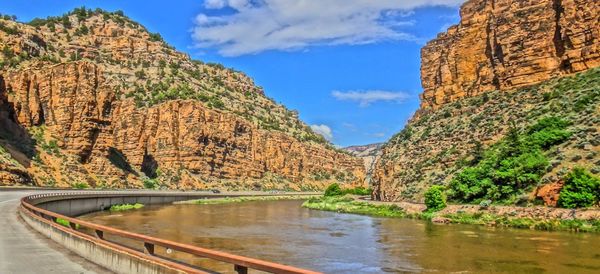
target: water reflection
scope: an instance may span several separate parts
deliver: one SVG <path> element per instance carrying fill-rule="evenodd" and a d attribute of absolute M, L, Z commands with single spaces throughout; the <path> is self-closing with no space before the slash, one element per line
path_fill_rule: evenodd
<path fill-rule="evenodd" d="M 179 205 L 143 208 L 139 210 L 117 213 L 103 212 L 81 217 L 93 222 L 153 236 L 256 258 L 332 273 L 401 273 L 405 272 L 522 273 L 600 273 L 600 234 L 553 233 L 523 230 L 495 229 L 486 227 L 462 225 L 439 225 L 413 220 L 376 218 L 303 209 L 298 201 L 277 201 L 273 202 L 253 202 L 213 205 Z M 233 273 L 231 266 L 197 258 L 174 252 L 172 256 L 220 271 Z"/>

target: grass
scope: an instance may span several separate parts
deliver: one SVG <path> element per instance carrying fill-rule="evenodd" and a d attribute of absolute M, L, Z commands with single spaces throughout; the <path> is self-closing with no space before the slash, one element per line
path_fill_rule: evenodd
<path fill-rule="evenodd" d="M 407 216 L 404 210 L 395 205 L 376 205 L 365 202 L 355 201 L 351 198 L 345 197 L 328 197 L 316 198 L 316 197 L 308 200 L 302 204 L 302 207 L 312 209 L 337 212 L 342 213 L 348 213 L 373 216 L 382 217 L 391 217 L 398 218 Z"/>
<path fill-rule="evenodd" d="M 215 204 L 238 203 L 242 202 L 257 201 L 267 201 L 290 200 L 303 200 L 308 198 L 306 196 L 291 195 L 293 196 L 268 196 L 246 197 L 236 197 L 232 198 L 228 197 L 224 198 L 206 199 L 201 199 L 188 201 L 178 202 L 178 204 L 198 204 L 202 205 Z"/>
<path fill-rule="evenodd" d="M 66 220 L 61 218 L 57 218 L 56 221 L 56 223 L 66 227 L 70 228 L 70 222 Z M 76 224 L 76 229 L 79 229 L 79 224 Z"/>
<path fill-rule="evenodd" d="M 463 213 L 455 213 L 453 214 L 445 214 L 440 216 L 450 219 L 450 223 L 483 225 L 502 227 L 529 229 L 549 231 L 562 231 L 585 232 L 600 232 L 600 220 L 570 220 L 552 219 L 520 218 L 510 218 L 510 217 L 484 213 L 471 214 Z"/>
<path fill-rule="evenodd" d="M 408 214 L 401 208 L 395 205 L 377 205 L 366 202 L 356 201 L 348 197 L 316 197 L 310 199 L 303 203 L 303 207 L 311 209 L 328 211 L 372 216 L 379 217 L 404 218 L 418 219 L 430 221 L 435 217 L 440 217 L 447 218 L 450 223 L 459 224 L 482 225 L 500 227 L 516 228 L 549 231 L 595 232 L 600 232 L 600 220 L 572 220 L 550 219 L 520 218 L 515 218 L 480 212 L 475 214 L 463 213 L 444 214 L 437 212 L 426 212 Z"/>
<path fill-rule="evenodd" d="M 110 207 L 110 211 L 112 212 L 127 211 L 125 210 L 139 209 L 145 206 L 144 205 L 139 203 L 137 203 L 135 204 L 128 204 L 114 205 Z"/>

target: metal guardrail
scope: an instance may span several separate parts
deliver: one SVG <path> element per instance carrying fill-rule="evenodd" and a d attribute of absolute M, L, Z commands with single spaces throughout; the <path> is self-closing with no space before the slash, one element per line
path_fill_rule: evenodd
<path fill-rule="evenodd" d="M 106 226 L 95 224 L 75 218 L 69 217 L 50 211 L 39 208 L 29 202 L 42 198 L 73 196 L 77 196 L 81 199 L 82 193 L 51 193 L 39 194 L 23 197 L 21 200 L 21 209 L 31 216 L 64 231 L 80 236 L 87 235 L 76 230 L 77 226 L 87 228 L 95 232 L 95 236 L 87 238 L 99 242 L 104 243 L 122 250 L 126 250 L 136 252 L 140 252 L 125 245 L 110 241 L 106 241 L 104 237 L 107 233 L 139 242 L 143 245 L 146 254 L 150 255 L 150 259 L 155 259 L 157 263 L 165 263 L 164 259 L 157 256 L 154 251 L 155 246 L 159 246 L 204 258 L 207 258 L 226 263 L 232 264 L 236 272 L 240 274 L 248 273 L 249 269 L 257 270 L 270 273 L 293 274 L 316 274 L 321 273 L 266 261 L 235 255 L 213 250 L 180 243 L 125 231 Z M 198 268 L 194 268 L 185 263 L 169 259 L 169 266 L 188 273 L 209 273 Z M 69 222 L 70 228 L 64 227 L 55 222 L 59 218 Z M 94 197 L 94 193 L 86 193 L 85 196 Z M 101 192 L 104 195 L 111 193 Z"/>

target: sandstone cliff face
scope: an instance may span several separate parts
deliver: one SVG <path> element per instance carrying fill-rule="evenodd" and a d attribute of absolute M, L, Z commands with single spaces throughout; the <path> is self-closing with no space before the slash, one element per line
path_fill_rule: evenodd
<path fill-rule="evenodd" d="M 247 76 L 220 66 L 192 61 L 184 54 L 178 53 L 159 41 L 153 41 L 145 30 L 127 19 L 111 13 L 84 11 L 85 15 L 67 16 L 73 25 L 69 28 L 64 25 L 46 23 L 35 28 L 10 22 L 3 23 L 17 28 L 20 34 L 14 35 L 0 32 L 0 40 L 12 57 L 4 55 L 4 60 L 12 65 L 0 70 L 0 118 L 2 129 L 9 134 L 0 137 L 7 161 L 0 161 L 0 178 L 17 175 L 7 171 L 11 157 L 17 168 L 33 180 L 13 178 L 12 183 L 35 183 L 39 185 L 69 186 L 76 182 L 98 187 L 142 187 L 143 178 L 151 178 L 162 188 L 192 189 L 215 187 L 234 189 L 321 189 L 333 180 L 348 184 L 361 184 L 365 176 L 361 160 L 334 150 L 297 118 L 297 113 L 291 112 L 264 96 L 262 89 L 255 86 Z M 32 140 L 22 139 L 23 133 Z"/>
<path fill-rule="evenodd" d="M 438 108 L 442 105 L 492 90 L 505 90 L 535 84 L 548 79 L 589 69 L 600 65 L 600 6 L 597 1 L 579 0 L 469 0 L 461 7 L 461 22 L 427 44 L 422 50 L 421 78 L 423 89 L 421 108 Z"/>
<path fill-rule="evenodd" d="M 446 185 L 461 168 L 471 160 L 478 145 L 485 147 L 492 144 L 504 136 L 511 121 L 522 129 L 547 115 L 557 115 L 570 121 L 574 137 L 546 156 L 550 161 L 549 171 L 542 179 L 542 186 L 537 190 L 532 190 L 531 196 L 538 196 L 550 205 L 555 204 L 558 183 L 566 172 L 575 166 L 582 166 L 596 174 L 600 173 L 600 106 L 600 73 L 596 67 L 600 66 L 600 6 L 597 1 L 571 0 L 469 0 L 461 7 L 461 22 L 427 44 L 422 50 L 421 78 L 424 91 L 422 95 L 421 108 L 403 131 L 394 136 L 384 147 L 373 174 L 374 198 L 387 201 L 398 200 L 422 201 L 425 190 L 431 185 Z"/>

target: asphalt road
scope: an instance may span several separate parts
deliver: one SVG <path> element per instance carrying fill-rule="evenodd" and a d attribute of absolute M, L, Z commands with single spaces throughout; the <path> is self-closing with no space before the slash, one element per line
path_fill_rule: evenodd
<path fill-rule="evenodd" d="M 49 273 L 111 273 L 111 272 L 94 264 L 63 248 L 51 240 L 32 230 L 18 215 L 17 210 L 19 203 L 19 199 L 24 196 L 37 193 L 50 192 L 41 190 L 4 190 L 0 189 L 0 273 L 5 274 L 25 274 L 30 273 L 34 274 Z"/>

